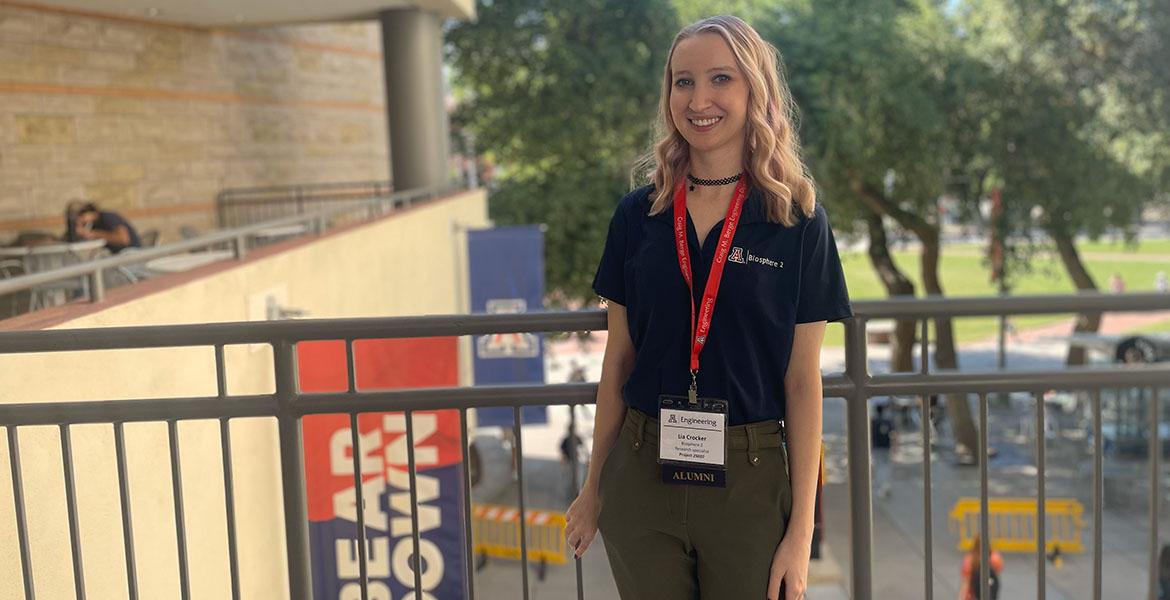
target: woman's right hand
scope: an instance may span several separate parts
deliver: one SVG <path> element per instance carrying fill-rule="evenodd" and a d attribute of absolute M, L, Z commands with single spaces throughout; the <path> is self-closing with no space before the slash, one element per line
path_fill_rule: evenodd
<path fill-rule="evenodd" d="M 598 492 L 595 487 L 587 485 L 583 488 L 566 513 L 566 525 L 565 534 L 568 545 L 575 549 L 574 553 L 575 559 L 583 556 L 595 537 L 598 529 L 598 520 L 601 504 Z"/>

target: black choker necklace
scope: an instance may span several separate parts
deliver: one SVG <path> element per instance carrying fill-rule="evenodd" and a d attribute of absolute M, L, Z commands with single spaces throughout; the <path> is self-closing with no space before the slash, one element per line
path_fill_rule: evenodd
<path fill-rule="evenodd" d="M 721 186 L 730 184 L 739 181 L 743 174 L 742 172 L 734 176 L 720 179 L 703 179 L 695 177 L 688 173 L 686 177 L 690 183 L 689 190 L 694 191 L 696 185 L 707 186 Z"/>

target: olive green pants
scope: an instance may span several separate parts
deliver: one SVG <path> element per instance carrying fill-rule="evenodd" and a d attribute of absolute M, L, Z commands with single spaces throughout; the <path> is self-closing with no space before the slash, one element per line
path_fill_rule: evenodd
<path fill-rule="evenodd" d="M 725 488 L 662 484 L 658 454 L 658 421 L 634 409 L 628 409 L 620 436 L 602 468 L 599 491 L 602 503 L 599 526 L 621 600 L 732 600 L 765 598 L 771 561 L 791 515 L 792 498 L 781 424 L 775 421 L 728 427 L 727 483 Z"/>

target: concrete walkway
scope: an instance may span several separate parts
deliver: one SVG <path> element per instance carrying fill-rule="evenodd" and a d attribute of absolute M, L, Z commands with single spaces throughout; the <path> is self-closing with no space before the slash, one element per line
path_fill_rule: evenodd
<path fill-rule="evenodd" d="M 1098 333 L 1102 335 L 1117 335 L 1142 332 L 1145 328 L 1170 321 L 1170 311 L 1161 311 L 1157 312 L 1135 313 L 1112 312 L 1103 314 L 1101 325 Z M 1057 339 L 1066 341 L 1073 332 L 1075 327 L 1075 319 L 1071 318 L 1059 322 L 1039 327 L 1035 327 L 1023 330 L 1010 337 L 1009 343 L 1027 343 Z M 990 341 L 995 342 L 995 337 L 980 342 Z"/>
<path fill-rule="evenodd" d="M 873 580 L 875 599 L 923 598 L 926 582 L 921 437 L 914 427 L 900 434 L 900 446 L 895 452 L 875 452 Z M 1109 457 L 1106 470 L 1116 488 L 1134 487 L 1137 504 L 1108 499 L 1104 517 L 1104 598 L 1144 598 L 1148 569 L 1147 507 L 1139 500 L 1148 497 L 1148 470 L 1142 463 Z M 849 597 L 850 547 L 844 400 L 825 400 L 825 434 L 828 478 L 825 491 L 826 545 L 832 559 L 812 568 L 819 573 L 807 596 L 810 600 L 842 600 Z M 954 463 L 945 438 L 932 450 L 933 572 L 931 579 L 935 599 L 957 598 L 961 557 L 948 514 L 958 497 L 979 495 L 978 470 Z M 1031 426 L 1034 410 L 1030 400 L 1022 398 L 993 405 L 989 430 L 997 455 L 990 463 L 991 492 L 993 496 L 1034 497 L 1036 477 Z M 526 500 L 528 507 L 564 511 L 571 500 L 568 470 L 559 462 L 559 442 L 568 425 L 568 407 L 550 407 L 550 424 L 524 428 Z M 1083 426 L 1073 417 L 1066 417 L 1047 441 L 1047 496 L 1077 498 L 1086 506 L 1084 544 L 1091 550 L 1091 457 Z M 1060 369 L 1073 321 L 1021 331 L 1009 342 L 1008 369 Z M 473 491 L 475 501 L 516 505 L 519 492 L 510 471 L 510 452 L 503 445 L 497 430 L 482 430 L 477 440 L 484 462 L 484 483 Z M 546 357 L 546 381 L 565 382 L 573 365 L 584 367 L 589 382 L 599 379 L 606 332 L 595 332 L 588 340 L 550 344 Z M 1047 566 L 1046 597 L 1058 600 L 1090 597 L 1092 553 L 1068 556 L 1062 568 Z M 517 561 L 491 560 L 476 576 L 477 598 L 520 598 L 521 572 Z M 598 539 L 580 564 L 587 599 L 617 599 L 602 542 Z M 1007 554 L 1002 598 L 1036 597 L 1037 565 L 1034 555 Z M 530 573 L 530 597 L 534 599 L 575 599 L 576 569 L 572 563 L 548 568 L 544 581 Z M 983 370 L 995 368 L 995 339 L 962 345 L 959 360 L 964 369 Z M 1170 319 L 1170 312 L 1142 315 L 1106 314 L 1102 333 L 1120 333 Z M 825 348 L 822 361 L 826 372 L 841 370 L 844 356 L 841 348 Z M 886 347 L 874 346 L 870 351 L 871 371 L 886 372 Z M 591 437 L 591 407 L 578 408 L 579 433 L 587 442 Z M 1162 480 L 1170 485 L 1170 472 Z"/>
<path fill-rule="evenodd" d="M 875 598 L 924 598 L 926 557 L 921 436 L 912 431 L 900 433 L 898 450 L 874 452 L 874 538 L 873 565 Z M 1103 591 L 1106 598 L 1145 598 L 1148 569 L 1148 486 L 1147 469 L 1140 463 L 1109 457 L 1105 466 L 1116 486 L 1146 486 L 1139 502 L 1131 505 L 1107 496 L 1103 524 Z M 1091 458 L 1080 430 L 1070 427 L 1060 429 L 1047 440 L 1046 491 L 1048 498 L 1073 498 L 1085 506 L 1082 540 L 1087 552 L 1067 556 L 1062 567 L 1047 566 L 1046 591 L 1048 599 L 1088 599 L 1092 581 L 1092 535 Z M 978 469 L 956 465 L 945 446 L 932 451 L 933 590 L 936 598 L 957 598 L 962 553 L 957 550 L 957 532 L 948 514 L 959 497 L 979 497 Z M 1019 402 L 993 408 L 989 428 L 997 454 L 989 464 L 990 492 L 993 497 L 1036 497 L 1036 471 L 1032 454 L 1033 437 L 1027 428 L 1034 414 L 1030 403 Z M 826 489 L 826 514 L 830 516 L 828 538 L 847 574 L 849 567 L 849 513 L 843 401 L 830 404 L 825 417 L 829 483 Z M 1036 598 L 1038 571 L 1035 554 L 1005 554 L 1006 567 L 1002 577 L 1003 598 Z"/>

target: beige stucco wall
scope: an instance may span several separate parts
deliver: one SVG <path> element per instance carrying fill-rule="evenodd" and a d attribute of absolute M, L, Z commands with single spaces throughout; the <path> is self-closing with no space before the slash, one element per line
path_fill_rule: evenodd
<path fill-rule="evenodd" d="M 267 291 L 283 290 L 289 306 L 307 310 L 312 318 L 461 313 L 464 294 L 460 250 L 465 244 L 459 228 L 487 226 L 485 193 L 467 192 L 184 284 L 60 325 L 58 329 L 249 320 L 249 302 Z M 194 348 L 0 356 L 0 403 L 215 395 L 213 349 Z M 264 600 L 287 597 L 275 422 L 263 418 L 233 421 L 233 461 L 243 598 Z M 151 423 L 126 426 L 140 598 L 178 598 L 178 574 L 166 425 Z M 125 598 L 126 583 L 111 425 L 72 427 L 86 587 L 90 599 Z M 220 599 L 230 597 L 218 422 L 183 422 L 179 427 L 193 598 Z M 20 429 L 21 457 L 38 598 L 72 598 L 73 592 L 59 438 L 55 427 Z M 0 600 L 22 598 L 7 445 L 0 446 L 0 583 Z M 271 351 L 235 345 L 226 352 L 230 394 L 272 392 Z"/>
<path fill-rule="evenodd" d="M 0 244 L 22 229 L 60 231 L 62 209 L 70 199 L 85 198 L 126 214 L 141 230 L 160 229 L 165 239 L 174 239 L 179 223 L 206 229 L 213 224 L 212 204 L 218 191 L 230 187 L 389 179 L 389 169 L 380 32 L 375 22 L 238 30 L 176 26 L 126 18 L 90 16 L 50 9 L 0 4 Z"/>

